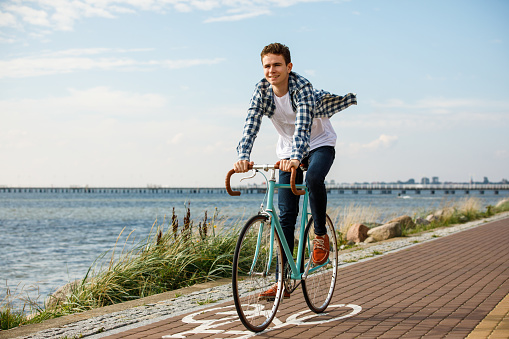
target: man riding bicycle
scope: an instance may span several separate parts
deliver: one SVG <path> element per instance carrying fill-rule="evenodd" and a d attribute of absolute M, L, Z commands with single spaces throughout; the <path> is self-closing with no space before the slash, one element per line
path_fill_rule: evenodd
<path fill-rule="evenodd" d="M 280 161 L 279 183 L 290 184 L 290 171 L 292 167 L 297 169 L 297 184 L 303 183 L 303 173 L 299 167 L 301 163 L 307 167 L 306 182 L 309 192 L 309 200 L 311 212 L 314 221 L 313 262 L 318 266 L 327 261 L 329 253 L 329 242 L 325 226 L 326 220 L 327 194 L 325 186 L 325 178 L 333 163 L 335 156 L 336 135 L 329 118 L 336 113 L 358 103 L 355 94 L 349 93 L 343 97 L 321 90 L 314 89 L 311 83 L 303 77 L 293 72 L 289 48 L 281 43 L 273 43 L 265 47 L 260 54 L 265 77 L 256 86 L 250 103 L 242 137 L 237 148 L 238 160 L 233 167 L 237 173 L 247 172 L 250 161 L 250 154 L 264 115 L 270 118 L 279 135 L 276 152 Z M 278 205 L 280 212 L 280 223 L 291 251 L 293 252 L 295 226 L 299 210 L 299 196 L 295 195 L 288 189 L 278 189 Z M 277 286 L 273 287 L 259 295 L 263 298 L 275 298 Z M 289 293 L 285 291 L 284 297 L 289 298 Z"/>

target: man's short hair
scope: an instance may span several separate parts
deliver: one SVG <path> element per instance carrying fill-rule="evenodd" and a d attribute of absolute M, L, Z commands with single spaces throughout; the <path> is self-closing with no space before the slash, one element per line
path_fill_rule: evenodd
<path fill-rule="evenodd" d="M 269 54 L 282 55 L 284 59 L 286 64 L 288 65 L 291 61 L 290 51 L 288 47 L 280 43 L 273 43 L 264 47 L 261 53 L 261 60 L 267 54 Z"/>

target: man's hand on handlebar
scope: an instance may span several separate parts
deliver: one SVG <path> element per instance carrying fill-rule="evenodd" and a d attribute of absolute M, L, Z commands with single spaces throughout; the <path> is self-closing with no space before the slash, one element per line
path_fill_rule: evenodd
<path fill-rule="evenodd" d="M 239 196 L 241 192 L 232 190 L 230 180 L 232 175 L 236 173 L 242 173 L 247 172 L 251 168 L 262 169 L 266 171 L 270 169 L 273 170 L 279 169 L 285 171 L 291 172 L 290 185 L 292 192 L 296 195 L 301 195 L 306 194 L 306 189 L 297 189 L 295 182 L 296 178 L 297 169 L 301 163 L 298 160 L 294 159 L 291 160 L 283 160 L 273 165 L 254 165 L 254 163 L 246 160 L 240 160 L 234 163 L 234 168 L 229 171 L 226 177 L 225 184 L 226 189 L 229 194 L 233 196 Z M 292 170 L 293 167 L 296 170 Z"/>
<path fill-rule="evenodd" d="M 250 166 L 254 165 L 254 162 L 250 162 L 246 160 L 240 160 L 235 163 L 234 162 L 233 169 L 234 169 L 236 173 L 244 173 L 248 171 L 249 171 L 249 166 L 252 165 Z"/>
<path fill-rule="evenodd" d="M 290 159 L 292 160 L 280 160 L 279 165 L 279 169 L 286 172 L 290 172 L 292 167 L 296 169 L 298 169 L 299 165 L 300 165 L 300 161 L 295 159 Z"/>

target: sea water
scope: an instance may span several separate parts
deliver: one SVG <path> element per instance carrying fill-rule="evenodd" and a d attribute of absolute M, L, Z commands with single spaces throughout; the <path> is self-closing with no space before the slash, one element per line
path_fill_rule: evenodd
<path fill-rule="evenodd" d="M 0 193 L 0 300 L 4 299 L 8 288 L 12 295 L 21 292 L 41 304 L 45 298 L 59 287 L 71 281 L 83 278 L 96 259 L 117 245 L 121 250 L 130 234 L 127 246 L 134 244 L 148 236 L 154 223 L 167 226 L 174 209 L 181 226 L 187 207 L 191 212 L 191 218 L 196 226 L 203 219 L 206 210 L 209 222 L 215 214 L 227 219 L 222 222 L 223 227 L 238 223 L 257 213 L 264 198 L 264 194 L 244 194 L 238 197 L 231 197 L 224 193 L 174 194 L 149 193 L 131 193 L 127 194 L 111 193 Z M 488 205 L 494 205 L 500 200 L 509 196 L 507 190 L 496 194 L 492 191 L 479 192 L 471 190 L 469 195 L 459 191 L 454 195 L 446 195 L 438 190 L 436 194 L 424 191 L 420 194 L 410 191 L 403 195 L 397 193 L 385 194 L 375 191 L 371 194 L 361 190 L 357 195 L 347 191 L 343 194 L 333 190 L 328 197 L 328 210 L 341 209 L 354 204 L 358 206 L 370 206 L 386 216 L 407 214 L 412 216 L 417 212 L 429 211 L 473 196 L 480 200 L 483 209 Z"/>

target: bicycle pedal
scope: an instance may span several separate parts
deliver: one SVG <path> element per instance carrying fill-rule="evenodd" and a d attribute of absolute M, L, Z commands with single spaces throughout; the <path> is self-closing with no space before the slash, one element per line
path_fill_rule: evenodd
<path fill-rule="evenodd" d="M 258 301 L 262 301 L 273 302 L 275 299 L 275 297 L 258 297 Z"/>

